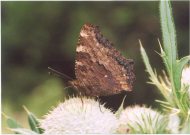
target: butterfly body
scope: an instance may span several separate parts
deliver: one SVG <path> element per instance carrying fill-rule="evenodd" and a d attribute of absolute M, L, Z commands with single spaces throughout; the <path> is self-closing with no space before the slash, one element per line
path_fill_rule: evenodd
<path fill-rule="evenodd" d="M 132 59 L 127 59 L 121 55 L 119 51 L 117 51 L 107 39 L 103 37 L 99 30 L 99 28 L 90 24 L 86 24 L 82 27 L 77 45 L 76 54 L 75 70 L 76 80 L 71 81 L 70 83 L 79 90 L 82 94 L 90 96 L 103 96 L 117 94 L 124 90 L 127 91 L 132 91 L 133 84 L 135 77 L 133 69 L 134 63 Z"/>

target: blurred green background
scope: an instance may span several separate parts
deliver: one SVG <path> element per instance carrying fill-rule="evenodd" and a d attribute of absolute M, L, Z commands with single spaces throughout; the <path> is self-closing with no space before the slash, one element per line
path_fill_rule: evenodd
<path fill-rule="evenodd" d="M 68 96 L 70 89 L 65 89 L 67 80 L 48 74 L 48 68 L 49 66 L 73 78 L 75 77 L 74 72 L 75 50 L 81 26 L 87 22 L 100 26 L 102 32 L 109 40 L 113 42 L 115 47 L 127 58 L 132 58 L 135 62 L 135 70 L 136 78 L 134 90 L 131 92 L 127 92 L 112 96 L 106 97 L 100 97 L 101 102 L 106 102 L 108 107 L 115 109 L 119 106 L 122 100 L 123 96 L 127 94 L 126 105 L 137 104 L 145 104 L 149 106 L 158 107 L 154 100 L 162 98 L 154 86 L 147 84 L 148 77 L 143 64 L 139 49 L 138 39 L 140 38 L 150 58 L 151 63 L 160 72 L 163 67 L 162 61 L 155 51 L 159 51 L 159 46 L 156 38 L 161 38 L 161 31 L 159 17 L 159 2 L 131 2 L 127 1 L 125 2 L 1 2 L 2 38 L 1 46 L 2 62 L 2 111 L 6 114 L 14 118 L 27 127 L 27 115 L 23 110 L 22 105 L 24 105 L 32 112 L 40 118 L 53 106 L 57 105 L 59 101 L 64 101 L 64 98 Z M 189 1 L 180 2 L 175 0 L 172 4 L 177 34 L 179 57 L 188 55 L 189 45 Z M 5 120 L 3 117 L 3 133 L 10 133 L 6 128 Z"/>

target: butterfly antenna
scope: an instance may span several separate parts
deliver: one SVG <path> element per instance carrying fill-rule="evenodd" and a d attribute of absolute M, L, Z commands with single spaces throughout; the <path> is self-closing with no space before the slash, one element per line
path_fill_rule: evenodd
<path fill-rule="evenodd" d="M 66 78 L 70 80 L 74 80 L 73 79 L 65 74 L 62 73 L 50 67 L 48 67 L 49 68 L 47 69 L 51 71 L 48 73 L 52 74 L 51 73 L 55 75 L 64 79 Z"/>

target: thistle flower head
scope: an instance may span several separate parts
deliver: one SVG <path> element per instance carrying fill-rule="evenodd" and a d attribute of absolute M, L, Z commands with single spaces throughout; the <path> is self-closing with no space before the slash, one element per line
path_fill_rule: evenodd
<path fill-rule="evenodd" d="M 183 84 L 189 84 L 190 86 L 190 66 L 188 66 L 184 68 L 182 72 L 182 79 L 181 77 Z"/>
<path fill-rule="evenodd" d="M 55 134 L 76 133 L 114 133 L 117 128 L 118 124 L 117 118 L 115 116 L 111 111 L 111 110 L 105 108 L 104 105 L 99 105 L 101 104 L 93 99 L 85 98 L 81 98 L 75 97 L 77 98 L 71 98 L 67 100 L 63 103 L 61 103 L 55 108 L 46 115 L 42 121 L 41 119 L 41 128 L 45 129 L 45 134 Z"/>
<path fill-rule="evenodd" d="M 124 110 L 121 114 L 119 120 L 119 124 L 120 124 L 119 128 L 119 132 L 122 133 L 163 133 L 165 129 L 165 125 L 168 123 L 164 120 L 164 116 L 159 113 L 160 112 L 155 111 L 150 108 L 143 107 L 137 106 L 133 106 L 135 107 L 129 107 Z"/>
<path fill-rule="evenodd" d="M 190 98 L 190 66 L 187 66 L 183 69 L 182 74 L 181 80 L 182 86 L 182 87 L 186 87 L 187 85 L 188 89 L 188 93 Z"/>
<path fill-rule="evenodd" d="M 179 133 L 179 128 L 180 122 L 179 115 L 178 117 L 177 113 L 172 113 L 170 114 L 169 115 L 169 120 L 167 128 L 170 132 L 171 133 L 175 134 Z"/>

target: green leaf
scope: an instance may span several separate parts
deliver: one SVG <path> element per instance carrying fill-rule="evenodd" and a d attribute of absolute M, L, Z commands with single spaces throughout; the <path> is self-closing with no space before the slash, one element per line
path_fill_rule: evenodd
<path fill-rule="evenodd" d="M 141 42 L 139 40 L 140 46 L 140 51 L 144 62 L 146 67 L 147 72 L 149 73 L 150 77 L 149 77 L 152 82 L 151 83 L 155 85 L 160 91 L 166 100 L 172 104 L 173 100 L 171 96 L 169 95 L 171 94 L 170 91 L 168 91 L 164 86 L 163 88 L 163 84 L 165 86 L 163 79 L 160 77 L 160 81 L 159 78 L 156 73 L 156 71 L 154 72 L 149 62 L 149 59 L 146 53 L 146 52 L 142 46 Z M 164 54 L 164 52 L 161 53 Z M 162 51 L 162 48 L 161 49 Z"/>
<path fill-rule="evenodd" d="M 118 119 L 121 113 L 124 109 L 123 105 L 124 107 L 124 102 L 126 98 L 126 95 L 123 99 L 121 104 L 119 108 L 115 114 Z"/>
<path fill-rule="evenodd" d="M 43 134 L 43 128 L 42 130 L 39 126 L 39 122 L 35 115 L 28 110 L 24 105 L 23 107 L 27 113 L 28 115 L 28 120 L 31 130 L 36 132 L 37 133 L 41 134 L 42 132 Z"/>
<path fill-rule="evenodd" d="M 167 69 L 168 74 L 171 82 L 172 94 L 173 92 L 172 98 L 175 104 L 175 107 L 179 108 L 182 116 L 186 117 L 187 111 L 187 107 L 183 103 L 186 98 L 184 98 L 181 87 L 181 76 L 184 65 L 190 60 L 190 56 L 187 56 L 178 61 L 177 52 L 177 47 L 176 36 L 175 27 L 172 15 L 172 11 L 171 6 L 169 1 L 160 1 L 160 17 L 161 21 L 162 35 L 164 44 L 163 45 L 164 47 L 165 57 L 163 57 L 163 60 Z"/>
<path fill-rule="evenodd" d="M 159 56 L 161 56 L 164 63 L 166 67 L 168 74 L 170 72 L 169 68 L 170 70 L 168 63 L 168 59 L 165 52 L 164 51 L 161 44 L 159 38 L 158 41 L 160 48 L 161 55 Z"/>
<path fill-rule="evenodd" d="M 16 120 L 8 116 L 4 113 L 2 113 L 5 118 L 6 118 L 7 124 L 9 128 L 20 128 L 21 126 Z"/>
<path fill-rule="evenodd" d="M 171 70 L 173 69 L 173 65 L 175 64 L 177 57 L 177 46 L 176 37 L 175 26 L 173 21 L 172 12 L 171 6 L 169 1 L 160 1 L 160 11 L 161 25 L 163 41 L 164 49 L 165 52 L 167 57 L 167 62 L 170 69 Z"/>
<path fill-rule="evenodd" d="M 175 85 L 177 90 L 180 90 L 181 86 L 180 88 L 181 84 L 181 77 L 182 71 L 184 67 L 188 62 L 190 60 L 190 56 L 185 56 L 187 57 L 184 57 L 178 61 L 177 60 L 177 65 L 176 63 L 175 68 L 173 72 L 175 73 L 173 73 L 174 79 L 174 83 L 177 85 Z"/>
<path fill-rule="evenodd" d="M 21 125 L 14 119 L 10 117 L 3 113 L 2 112 L 3 115 L 6 119 L 7 124 L 10 129 L 15 128 L 21 128 Z M 16 134 L 19 132 L 15 132 Z"/>
<path fill-rule="evenodd" d="M 148 56 L 147 55 L 139 39 L 140 49 L 140 51 L 144 62 L 147 70 L 151 77 L 155 78 L 156 77 L 149 62 Z"/>
<path fill-rule="evenodd" d="M 21 127 L 19 123 L 18 125 L 18 122 L 14 119 L 9 117 L 8 119 L 7 117 L 7 124 L 9 128 L 20 128 Z"/>

